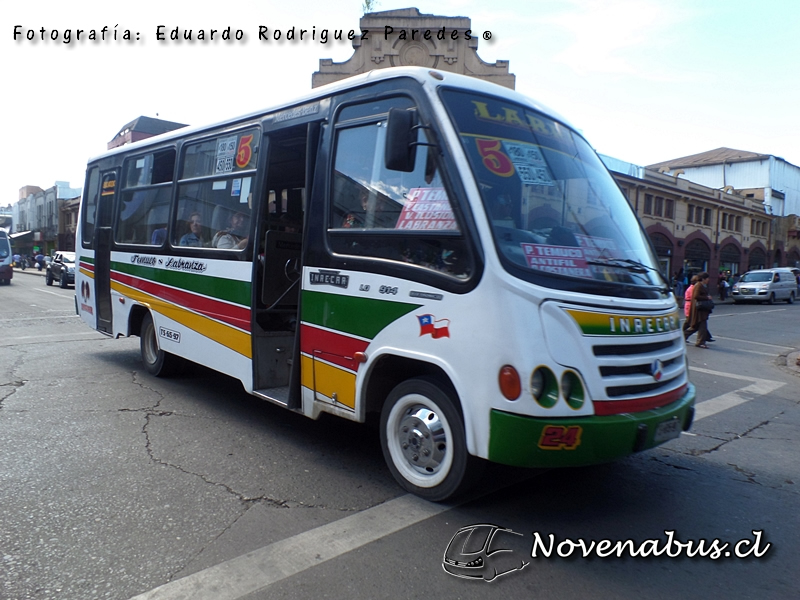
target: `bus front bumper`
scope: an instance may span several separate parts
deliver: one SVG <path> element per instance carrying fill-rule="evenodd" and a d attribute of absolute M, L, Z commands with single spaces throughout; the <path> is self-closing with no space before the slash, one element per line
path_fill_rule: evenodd
<path fill-rule="evenodd" d="M 496 410 L 491 410 L 490 425 L 489 460 L 506 465 L 536 468 L 582 466 L 610 462 L 643 450 L 650 449 L 678 436 L 690 427 L 694 416 L 695 386 L 688 384 L 686 391 L 677 401 L 660 408 L 641 412 L 604 416 L 593 416 L 574 418 L 546 418 L 518 415 Z"/>

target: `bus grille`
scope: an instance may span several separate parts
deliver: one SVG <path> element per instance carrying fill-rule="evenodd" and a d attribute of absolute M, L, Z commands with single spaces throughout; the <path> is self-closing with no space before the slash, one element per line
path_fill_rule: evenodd
<path fill-rule="evenodd" d="M 617 399 L 623 397 L 633 397 L 671 389 L 685 380 L 685 364 L 683 359 L 684 345 L 679 338 L 657 342 L 628 345 L 595 345 L 593 349 L 594 355 L 598 358 L 599 372 L 604 383 L 607 397 Z"/>

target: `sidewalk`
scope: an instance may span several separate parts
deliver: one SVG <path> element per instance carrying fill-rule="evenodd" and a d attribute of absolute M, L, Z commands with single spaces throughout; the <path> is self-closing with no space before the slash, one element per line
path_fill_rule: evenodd
<path fill-rule="evenodd" d="M 46 275 L 46 269 L 43 268 L 41 272 L 35 267 L 29 267 L 24 270 L 20 268 L 13 268 L 13 276 L 15 277 L 21 274 L 28 274 L 35 275 L 43 277 Z"/>

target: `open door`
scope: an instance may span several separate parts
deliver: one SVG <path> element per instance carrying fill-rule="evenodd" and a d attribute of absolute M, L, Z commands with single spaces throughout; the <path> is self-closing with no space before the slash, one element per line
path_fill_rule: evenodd
<path fill-rule="evenodd" d="M 110 334 L 113 333 L 110 287 L 110 256 L 112 240 L 111 222 L 115 196 L 117 176 L 115 170 L 102 173 L 102 182 L 98 205 L 94 240 L 95 256 L 95 268 L 94 275 L 95 297 L 97 316 L 97 329 Z"/>
<path fill-rule="evenodd" d="M 266 180 L 259 226 L 261 244 L 256 259 L 255 317 L 253 326 L 254 390 L 256 394 L 294 409 L 300 409 L 300 361 L 299 346 L 300 296 L 305 220 L 305 202 L 310 192 L 311 178 L 315 162 L 310 156 L 315 156 L 319 139 L 319 124 L 310 123 L 277 130 L 268 134 L 269 154 Z"/>

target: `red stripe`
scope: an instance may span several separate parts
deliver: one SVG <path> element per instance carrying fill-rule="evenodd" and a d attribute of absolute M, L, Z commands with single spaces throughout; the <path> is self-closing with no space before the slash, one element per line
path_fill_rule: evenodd
<path fill-rule="evenodd" d="M 166 301 L 188 309 L 203 315 L 249 332 L 251 328 L 250 321 L 250 309 L 236 306 L 181 290 L 171 288 L 146 280 L 112 270 L 112 280 L 140 290 Z"/>
<path fill-rule="evenodd" d="M 369 342 L 338 333 L 304 325 L 301 325 L 301 351 L 305 353 L 351 370 L 356 371 L 361 363 L 355 360 L 354 356 L 356 352 L 364 352 L 369 344 Z"/>
<path fill-rule="evenodd" d="M 84 262 L 79 262 L 79 267 L 87 270 L 93 273 L 95 269 L 94 265 Z"/>
<path fill-rule="evenodd" d="M 687 388 L 686 383 L 677 389 L 657 396 L 629 400 L 609 401 L 594 401 L 595 415 L 602 416 L 626 413 L 635 413 L 660 408 L 678 400 L 685 392 Z"/>

